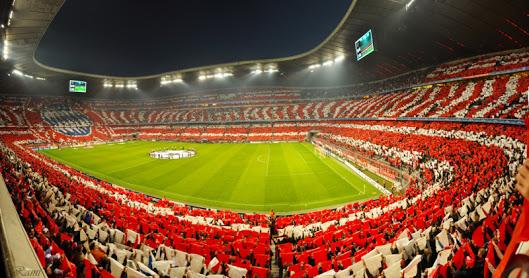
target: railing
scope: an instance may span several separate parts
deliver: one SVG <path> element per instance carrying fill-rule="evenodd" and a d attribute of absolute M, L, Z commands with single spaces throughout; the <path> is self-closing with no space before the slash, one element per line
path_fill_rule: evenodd
<path fill-rule="evenodd" d="M 217 125 L 264 124 L 300 123 L 348 121 L 409 121 L 432 122 L 444 122 L 467 123 L 472 123 L 477 124 L 482 123 L 487 124 L 518 125 L 522 126 L 525 125 L 523 119 L 505 119 L 483 118 L 461 118 L 449 117 L 439 118 L 417 117 L 400 117 L 398 118 L 332 118 L 310 119 L 293 119 L 271 120 L 247 120 L 241 121 L 239 120 L 227 122 L 219 121 L 201 121 L 179 122 L 172 122 L 150 123 L 146 122 L 125 124 L 124 123 L 116 124 L 107 124 L 107 126 L 114 127 L 136 127 L 169 126 L 198 125 Z"/>
<path fill-rule="evenodd" d="M 239 121 L 239 120 L 227 122 L 219 121 L 202 121 L 180 122 L 170 122 L 150 123 L 146 122 L 125 124 L 124 123 L 116 124 L 105 124 L 109 127 L 126 127 L 135 128 L 163 126 L 168 126 L 201 125 L 237 125 L 268 124 L 297 123 L 329 122 L 344 121 L 406 121 L 429 122 L 444 122 L 463 123 L 486 124 L 516 125 L 521 126 L 525 125 L 523 119 L 506 119 L 484 118 L 467 118 L 445 117 L 439 118 L 417 117 L 399 117 L 397 118 L 332 118 L 310 119 L 294 119 L 272 120 L 249 120 Z M 0 127 L 23 128 L 30 128 L 33 126 L 0 126 Z M 56 127 L 58 128 L 66 126 L 55 126 L 44 124 L 37 127 Z M 11 131 L 7 132 L 3 131 L 0 134 L 17 134 L 18 131 Z M 25 133 L 28 131 L 19 131 Z"/>
<path fill-rule="evenodd" d="M 408 185 L 413 177 L 411 174 L 406 173 L 407 168 L 401 169 L 393 166 L 386 162 L 370 158 L 358 152 L 353 151 L 334 144 L 322 138 L 319 138 L 314 141 L 324 147 L 334 151 L 339 151 L 334 155 L 338 155 L 340 158 L 358 165 L 377 175 L 394 183 L 391 189 L 383 186 L 384 189 L 392 191 L 385 195 L 392 193 L 397 193 Z"/>

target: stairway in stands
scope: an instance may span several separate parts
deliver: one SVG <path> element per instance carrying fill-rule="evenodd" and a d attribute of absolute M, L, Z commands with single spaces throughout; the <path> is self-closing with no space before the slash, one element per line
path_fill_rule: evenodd
<path fill-rule="evenodd" d="M 280 274 L 280 270 L 276 260 L 276 247 L 275 242 L 272 238 L 270 247 L 272 251 L 271 258 L 271 277 L 280 277 L 279 272 Z"/>

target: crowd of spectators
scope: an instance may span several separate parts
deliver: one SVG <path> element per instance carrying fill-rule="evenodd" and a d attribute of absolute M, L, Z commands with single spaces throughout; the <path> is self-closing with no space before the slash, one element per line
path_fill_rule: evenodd
<path fill-rule="evenodd" d="M 312 92 L 284 89 L 271 89 L 223 94 L 174 97 L 145 101 L 76 100 L 53 97 L 2 97 L 0 108 L 0 166 L 3 177 L 41 264 L 49 277 L 270 277 L 275 262 L 283 277 L 375 277 L 481 277 L 491 276 L 505 253 L 521 210 L 523 198 L 514 188 L 527 195 L 527 188 L 516 184 L 514 177 L 527 152 L 525 128 L 514 125 L 471 123 L 431 122 L 427 118 L 451 118 L 524 119 L 528 114 L 529 75 L 521 72 L 401 90 L 380 94 L 384 84 L 391 89 L 407 80 L 425 82 L 468 77 L 527 66 L 529 54 L 520 52 L 492 56 L 439 66 L 427 75 L 408 75 L 376 85 L 371 94 L 359 97 L 320 98 Z M 158 199 L 97 180 L 51 160 L 34 151 L 34 146 L 61 146 L 75 144 L 91 144 L 123 139 L 164 139 L 190 141 L 303 141 L 312 131 L 316 134 L 312 139 L 315 144 L 329 152 L 346 159 L 348 153 L 356 153 L 407 172 L 412 178 L 402 194 L 382 196 L 376 199 L 300 214 L 280 216 L 195 208 L 164 199 Z M 426 118 L 421 121 L 393 121 L 401 117 Z"/>
<path fill-rule="evenodd" d="M 284 133 L 316 129 L 321 131 L 317 137 L 324 144 L 344 147 L 387 162 L 396 167 L 408 167 L 417 174 L 417 179 L 402 196 L 389 196 L 366 202 L 352 204 L 336 209 L 274 218 L 272 234 L 277 244 L 275 252 L 282 274 L 298 277 L 332 271 L 346 273 L 364 271 L 369 275 L 409 272 L 441 273 L 463 271 L 484 273 L 486 267 L 494 268 L 497 264 L 519 211 L 520 197 L 513 192 L 514 171 L 524 157 L 523 128 L 514 126 L 380 121 L 349 122 L 343 121 L 300 125 L 290 124 L 280 127 Z M 15 153 L 3 147 L 3 174 L 15 200 L 32 200 L 17 205 L 32 237 L 37 253 L 44 254 L 43 264 L 53 272 L 65 271 L 66 267 L 116 275 L 116 268 L 144 275 L 163 275 L 170 272 L 201 274 L 225 273 L 235 277 L 244 273 L 263 277 L 269 274 L 272 260 L 270 254 L 269 217 L 264 215 L 240 214 L 217 211 L 212 218 L 207 210 L 179 206 L 167 200 L 158 200 L 93 180 L 65 166 L 50 161 L 23 146 L 35 138 L 32 134 L 3 136 L 3 140 Z M 489 233 L 477 247 L 472 242 L 477 227 Z M 87 253 L 95 248 L 98 259 L 103 252 L 106 259 L 93 261 Z M 491 258 L 489 250 L 494 250 L 495 261 L 483 265 L 484 254 Z M 475 260 L 455 263 L 461 252 Z M 50 251 L 54 243 L 65 256 Z M 153 266 L 165 262 L 164 273 Z M 226 132 L 230 127 L 217 127 L 217 132 Z M 173 260 L 177 256 L 184 259 L 178 264 Z M 171 230 L 171 225 L 178 225 L 183 228 Z M 399 267 L 388 263 L 399 261 Z M 267 129 L 265 125 L 255 130 Z M 100 234 L 109 234 L 101 239 Z M 154 216 L 162 214 L 159 220 Z"/>

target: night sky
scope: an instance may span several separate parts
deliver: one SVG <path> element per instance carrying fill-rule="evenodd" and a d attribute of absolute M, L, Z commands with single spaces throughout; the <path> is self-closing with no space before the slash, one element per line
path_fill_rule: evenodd
<path fill-rule="evenodd" d="M 247 60 L 284 57 L 301 53 L 313 48 L 323 41 L 336 27 L 345 14 L 352 0 L 172 0 L 141 1 L 135 0 L 89 0 L 67 0 L 42 39 L 36 54 L 37 60 L 46 65 L 71 70 L 105 75 L 124 76 L 141 76 L 194 67 Z"/>

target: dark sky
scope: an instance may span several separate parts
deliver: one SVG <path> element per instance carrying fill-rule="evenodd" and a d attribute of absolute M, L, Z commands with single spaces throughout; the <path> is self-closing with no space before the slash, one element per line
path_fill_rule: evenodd
<path fill-rule="evenodd" d="M 314 48 L 330 34 L 342 19 L 352 0 L 156 0 L 150 1 L 128 0 L 67 0 L 47 31 L 40 44 L 36 54 L 37 60 L 47 65 L 60 68 L 97 74 L 121 76 L 141 76 L 194 67 L 230 62 L 258 59 L 283 57 L 298 54 Z"/>

